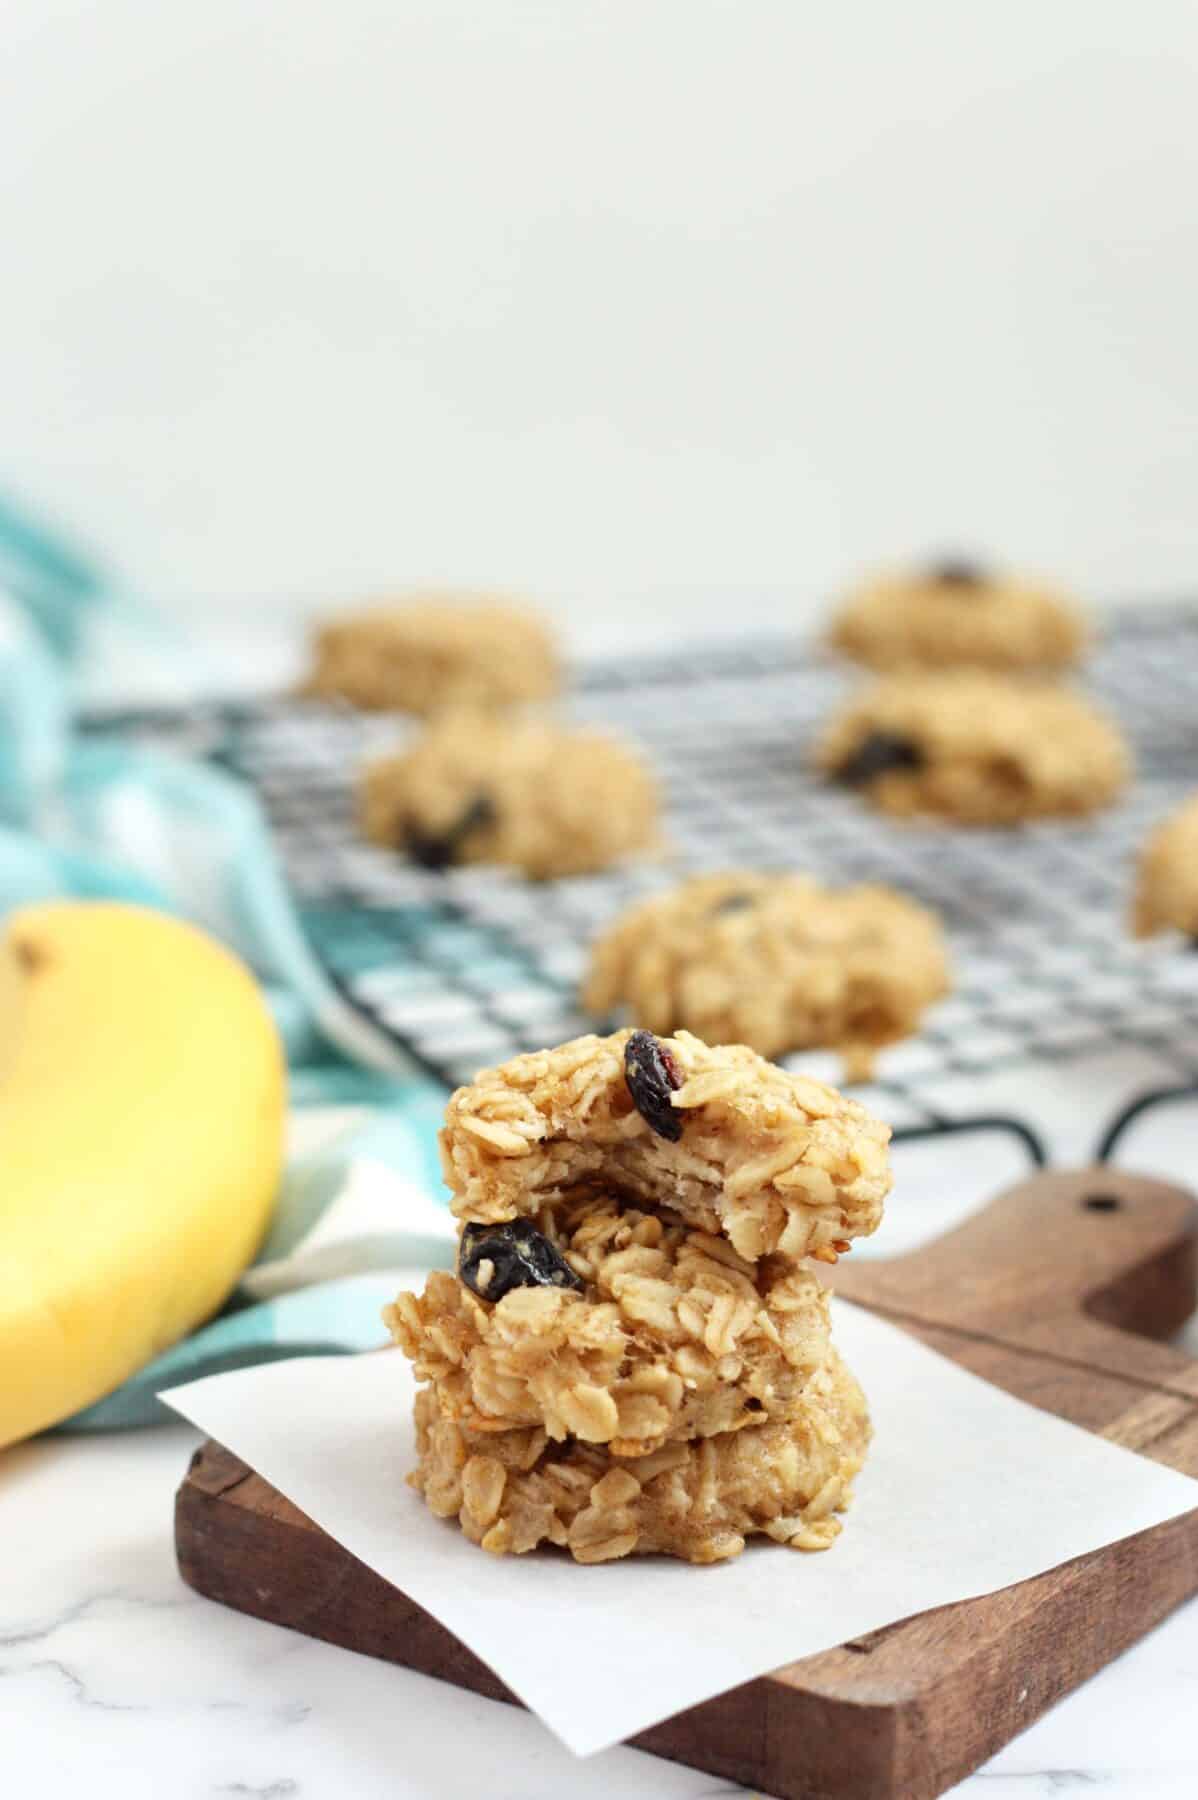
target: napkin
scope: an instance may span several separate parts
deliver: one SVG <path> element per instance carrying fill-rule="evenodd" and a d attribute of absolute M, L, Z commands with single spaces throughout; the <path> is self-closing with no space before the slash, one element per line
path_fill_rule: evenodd
<path fill-rule="evenodd" d="M 654 1556 L 583 1567 L 548 1549 L 522 1557 L 491 1557 L 428 1511 L 403 1478 L 415 1463 L 411 1366 L 396 1350 L 362 1357 L 284 1362 L 192 1383 L 163 1395 L 168 1404 L 247 1462 L 348 1550 L 436 1617 L 480 1658 L 578 1755 L 591 1754 L 746 1680 L 922 1611 L 994 1591 L 1198 1507 L 1198 1483 L 1002 1393 L 874 1315 L 836 1299 L 834 1325 L 839 1346 L 868 1394 L 876 1435 L 841 1537 L 829 1551 L 812 1555 L 752 1542 L 739 1559 L 705 1569 Z"/>
<path fill-rule="evenodd" d="M 348 1354 L 376 1347 L 384 1336 L 379 1320 L 381 1307 L 396 1291 L 395 1267 L 417 1270 L 455 1265 L 457 1232 L 445 1201 L 433 1197 L 436 1124 L 443 1105 L 440 1097 L 427 1109 L 351 1121 L 291 1163 L 286 1175 L 270 1234 L 221 1314 L 154 1358 L 112 1393 L 69 1419 L 59 1430 L 95 1432 L 153 1424 L 171 1417 L 157 1395 L 173 1383 L 266 1361 L 324 1354 Z M 359 1277 L 374 1271 L 374 1284 L 366 1287 Z"/>

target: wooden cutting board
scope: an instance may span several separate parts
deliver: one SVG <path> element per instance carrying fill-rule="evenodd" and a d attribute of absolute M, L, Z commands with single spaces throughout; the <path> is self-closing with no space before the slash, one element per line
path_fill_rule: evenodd
<path fill-rule="evenodd" d="M 632 1740 L 638 1746 L 786 1800 L 929 1800 L 965 1776 L 1062 1696 L 1139 1638 L 1198 1588 L 1197 1511 L 995 1595 L 930 1612 L 760 1678 L 661 1724 Z M 1191 1195 L 1159 1182 L 1101 1168 L 1035 1176 L 929 1247 L 889 1262 L 841 1263 L 836 1287 L 1005 1390 L 1188 1474 L 1198 1476 L 1198 1362 L 1160 1343 L 1190 1317 L 1196 1298 L 1195 1208 Z M 246 1612 L 428 1673 L 497 1699 L 514 1699 L 492 1673 L 430 1616 L 348 1554 L 236 1458 L 211 1442 L 197 1453 L 177 1497 L 176 1544 L 182 1576 L 199 1592 Z"/>

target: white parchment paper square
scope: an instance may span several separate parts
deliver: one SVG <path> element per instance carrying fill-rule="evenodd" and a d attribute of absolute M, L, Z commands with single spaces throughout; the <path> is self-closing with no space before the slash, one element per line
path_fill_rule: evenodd
<path fill-rule="evenodd" d="M 400 1354 L 292 1360 L 200 1380 L 164 1394 L 169 1404 L 248 1463 L 341 1544 L 450 1628 L 577 1754 L 590 1754 L 743 1681 L 920 1611 L 990 1592 L 1198 1507 L 1197 1483 L 1003 1394 L 875 1316 L 836 1300 L 836 1340 L 867 1392 L 877 1434 L 842 1535 L 830 1552 L 809 1555 L 762 1543 L 728 1564 L 701 1569 L 659 1557 L 580 1567 L 558 1552 L 493 1558 L 429 1513 L 403 1480 L 414 1461 L 411 1367 Z"/>

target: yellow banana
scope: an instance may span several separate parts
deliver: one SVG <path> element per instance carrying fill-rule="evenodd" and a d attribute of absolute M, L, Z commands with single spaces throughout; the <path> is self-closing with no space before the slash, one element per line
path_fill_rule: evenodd
<path fill-rule="evenodd" d="M 145 908 L 105 902 L 53 902 L 12 914 L 0 940 L 0 1447 L 50 1425 L 103 1395 L 218 1308 L 261 1242 L 275 1200 L 282 1161 L 286 1074 L 279 1036 L 253 977 L 230 953 L 192 926 Z"/>

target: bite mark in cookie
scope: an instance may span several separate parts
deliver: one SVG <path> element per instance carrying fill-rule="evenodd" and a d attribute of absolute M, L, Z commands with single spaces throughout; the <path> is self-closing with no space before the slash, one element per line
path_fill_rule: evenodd
<path fill-rule="evenodd" d="M 477 1222 L 537 1215 L 546 1205 L 581 1187 L 616 1192 L 649 1209 L 665 1209 L 696 1229 L 725 1236 L 748 1261 L 777 1252 L 795 1259 L 875 1231 L 890 1184 L 887 1146 L 890 1130 L 854 1101 L 807 1077 L 785 1073 L 743 1045 L 709 1046 L 684 1030 L 660 1041 L 683 1079 L 669 1097 L 681 1131 L 676 1142 L 661 1137 L 635 1108 L 625 1073 L 625 1052 L 631 1032 L 579 1038 L 550 1051 L 533 1052 L 485 1072 L 451 1098 L 441 1136 L 442 1163 L 454 1213 Z"/>

